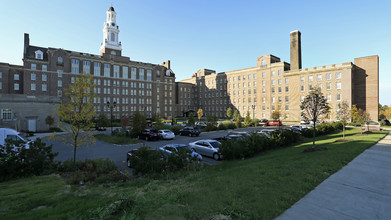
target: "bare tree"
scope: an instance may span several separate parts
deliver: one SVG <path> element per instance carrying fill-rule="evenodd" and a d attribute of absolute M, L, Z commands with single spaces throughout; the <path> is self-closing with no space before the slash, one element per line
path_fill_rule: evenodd
<path fill-rule="evenodd" d="M 370 116 L 369 113 L 368 113 L 364 110 L 360 108 L 358 110 L 357 116 L 357 120 L 360 124 L 361 135 L 362 133 L 362 125 L 366 122 L 370 120 Z"/>
<path fill-rule="evenodd" d="M 342 103 L 338 103 L 337 115 L 337 119 L 341 121 L 343 125 L 343 139 L 345 139 L 345 127 L 348 120 L 349 120 L 351 116 L 350 112 L 351 113 L 350 107 L 347 101 L 343 100 Z"/>
<path fill-rule="evenodd" d="M 316 130 L 315 126 L 317 121 L 321 115 L 326 115 L 329 110 L 330 107 L 322 93 L 320 89 L 321 88 L 312 88 L 309 93 L 304 99 L 301 103 L 300 107 L 301 111 L 301 115 L 305 120 L 314 122 L 313 123 L 313 148 L 315 145 L 315 134 Z"/>

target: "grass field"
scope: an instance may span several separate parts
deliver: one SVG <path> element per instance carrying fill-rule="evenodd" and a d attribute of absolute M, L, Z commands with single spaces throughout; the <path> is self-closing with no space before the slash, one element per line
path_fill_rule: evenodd
<path fill-rule="evenodd" d="M 69 218 L 73 219 L 86 218 L 108 219 L 112 218 L 137 219 L 190 219 L 211 218 L 221 215 L 230 216 L 234 219 L 274 219 L 324 180 L 347 164 L 359 154 L 385 136 L 387 133 L 371 133 L 366 136 L 355 136 L 359 131 L 351 129 L 346 131 L 346 138 L 353 140 L 349 142 L 334 142 L 343 137 L 341 132 L 317 138 L 317 145 L 327 147 L 329 150 L 309 153 L 301 153 L 304 149 L 311 146 L 313 141 L 309 140 L 295 146 L 271 151 L 261 156 L 245 160 L 227 161 L 215 166 L 206 166 L 199 171 L 182 171 L 165 176 L 134 179 L 127 182 L 103 185 L 95 185 L 73 186 L 66 185 L 60 177 L 56 176 L 33 177 L 0 183 L 0 215 L 3 219 L 48 218 Z"/>
<path fill-rule="evenodd" d="M 138 140 L 135 139 L 127 136 L 114 136 L 103 134 L 98 134 L 94 135 L 94 137 L 99 140 L 101 140 L 108 143 L 121 145 L 136 144 L 138 143 Z"/>

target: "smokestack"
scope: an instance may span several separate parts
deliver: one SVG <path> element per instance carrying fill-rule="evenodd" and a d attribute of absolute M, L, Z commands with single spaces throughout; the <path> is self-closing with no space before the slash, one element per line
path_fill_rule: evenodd
<path fill-rule="evenodd" d="M 290 33 L 290 70 L 298 70 L 302 68 L 301 51 L 301 35 L 300 31 L 296 30 L 291 32 Z"/>
<path fill-rule="evenodd" d="M 24 56 L 25 56 L 27 52 L 27 48 L 29 47 L 29 42 L 30 44 L 29 39 L 29 34 L 28 33 L 24 33 Z"/>

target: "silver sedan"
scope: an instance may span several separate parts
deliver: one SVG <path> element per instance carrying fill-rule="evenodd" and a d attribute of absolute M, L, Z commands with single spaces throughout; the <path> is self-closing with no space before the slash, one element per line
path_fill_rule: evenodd
<path fill-rule="evenodd" d="M 222 146 L 221 143 L 215 140 L 200 140 L 193 142 L 189 143 L 190 148 L 194 151 L 202 155 L 212 157 L 216 160 L 220 160 L 222 158 L 222 154 L 221 156 L 218 151 L 221 146 Z"/>

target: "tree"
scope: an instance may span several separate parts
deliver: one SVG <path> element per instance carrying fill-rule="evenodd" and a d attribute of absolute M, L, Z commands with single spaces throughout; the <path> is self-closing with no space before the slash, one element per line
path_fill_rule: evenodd
<path fill-rule="evenodd" d="M 318 119 L 321 115 L 327 114 L 328 111 L 330 107 L 322 93 L 320 89 L 321 88 L 312 88 L 309 93 L 304 99 L 301 103 L 300 108 L 302 112 L 301 113 L 302 118 L 303 118 L 308 121 L 312 121 L 313 123 L 313 148 L 315 145 L 315 136 L 316 128 L 315 126 Z"/>
<path fill-rule="evenodd" d="M 198 117 L 199 121 L 200 121 L 204 114 L 203 110 L 201 109 L 203 108 L 199 108 L 197 112 Z"/>
<path fill-rule="evenodd" d="M 66 98 L 63 104 L 60 104 L 57 111 L 59 118 L 59 127 L 68 134 L 65 136 L 60 136 L 64 143 L 73 146 L 74 150 L 74 167 L 76 162 L 76 157 L 77 147 L 82 146 L 86 146 L 95 142 L 92 131 L 90 129 L 93 125 L 93 120 L 95 113 L 93 102 L 95 96 L 94 89 L 95 85 L 93 82 L 93 78 L 90 74 L 82 73 L 80 77 L 76 77 L 75 82 L 70 84 L 68 88 L 65 89 L 65 94 Z M 69 123 L 67 125 L 63 122 Z"/>
<path fill-rule="evenodd" d="M 352 119 L 353 122 L 356 123 L 358 122 L 358 109 L 356 105 L 352 105 L 352 107 L 350 111 Z"/>
<path fill-rule="evenodd" d="M 361 109 L 358 109 L 358 113 L 357 122 L 360 123 L 360 127 L 361 133 L 362 135 L 362 127 L 364 123 L 370 120 L 370 117 L 369 112 L 368 114 L 365 110 Z"/>
<path fill-rule="evenodd" d="M 231 119 L 233 114 L 232 110 L 233 109 L 229 107 L 227 110 L 226 114 L 229 119 Z"/>
<path fill-rule="evenodd" d="M 271 118 L 272 116 L 272 119 L 276 120 L 280 119 L 281 115 L 281 113 L 277 107 L 276 110 L 272 113 Z"/>
<path fill-rule="evenodd" d="M 109 124 L 110 122 L 105 114 L 100 114 L 97 119 L 96 123 L 96 127 L 102 127 L 100 126 L 104 127 L 109 126 Z"/>
<path fill-rule="evenodd" d="M 128 116 L 123 115 L 123 117 L 122 115 L 120 119 L 121 123 L 121 127 L 125 130 L 129 123 L 129 121 L 130 121 Z"/>
<path fill-rule="evenodd" d="M 240 116 L 240 115 L 238 111 L 236 110 L 235 110 L 233 115 L 233 119 L 236 120 L 241 117 Z"/>
<path fill-rule="evenodd" d="M 251 126 L 252 122 L 251 120 L 249 111 L 247 111 L 246 116 L 244 120 L 244 126 L 247 127 Z"/>
<path fill-rule="evenodd" d="M 346 124 L 350 118 L 351 116 L 351 110 L 350 110 L 348 102 L 345 100 L 341 102 L 343 103 L 338 103 L 337 118 L 341 123 L 342 121 L 343 127 L 343 139 L 345 139 L 345 128 Z"/>
<path fill-rule="evenodd" d="M 54 123 L 54 118 L 52 116 L 48 115 L 45 120 L 45 123 L 49 126 L 49 130 L 51 128 Z"/>
<path fill-rule="evenodd" d="M 146 125 L 146 119 L 144 115 L 137 111 L 134 114 L 132 124 L 131 136 L 134 137 L 138 137 L 139 133 L 144 129 L 145 129 Z"/>
<path fill-rule="evenodd" d="M 191 126 L 195 124 L 195 119 L 193 113 L 191 112 L 188 117 L 188 125 Z"/>

